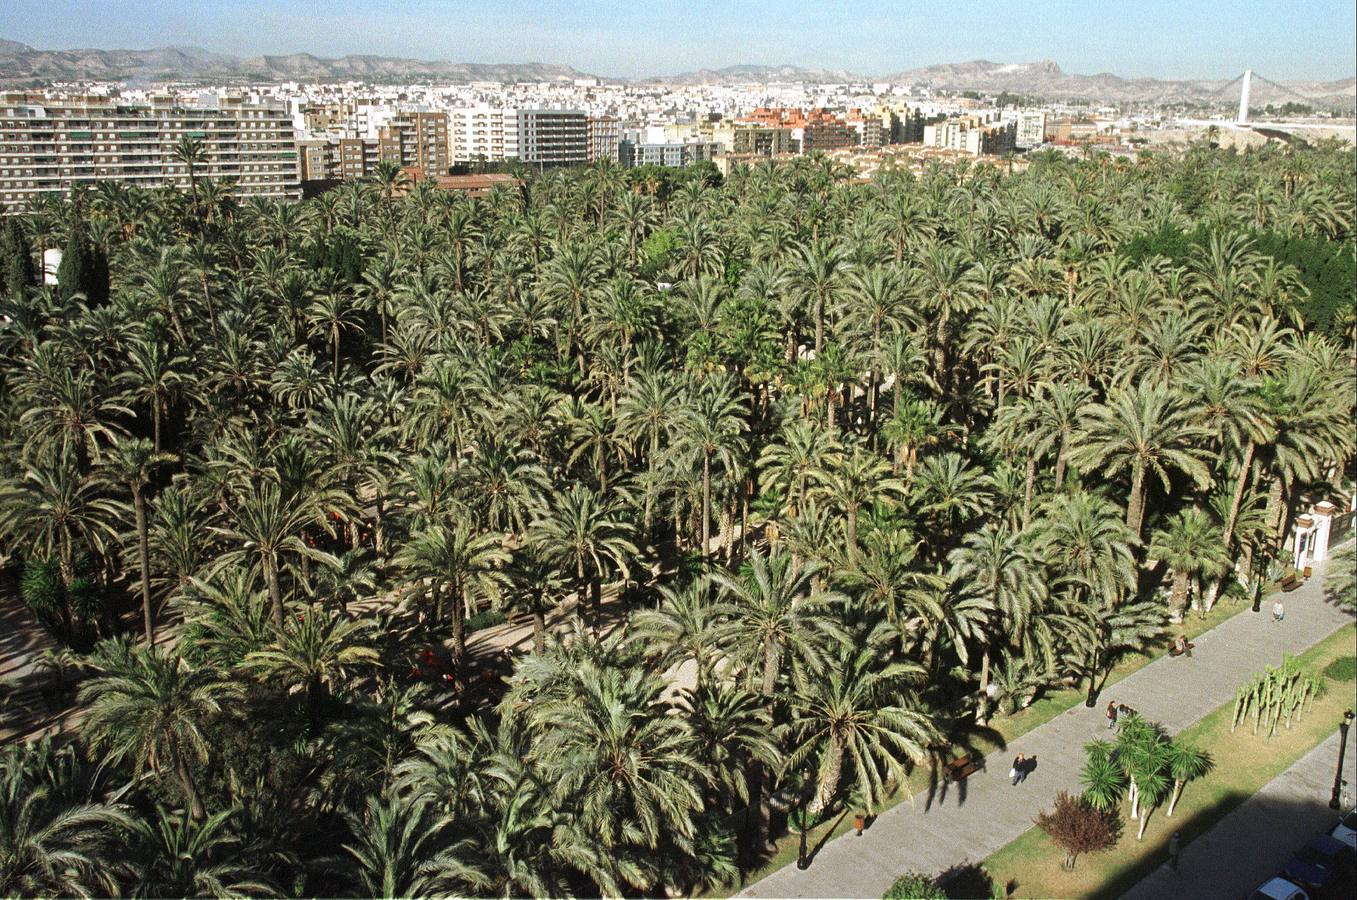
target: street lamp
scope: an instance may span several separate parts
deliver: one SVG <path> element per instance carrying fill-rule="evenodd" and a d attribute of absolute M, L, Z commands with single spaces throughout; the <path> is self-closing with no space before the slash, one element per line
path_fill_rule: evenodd
<path fill-rule="evenodd" d="M 1343 719 L 1339 726 L 1340 730 L 1340 744 L 1336 774 L 1329 804 L 1330 809 L 1338 810 L 1341 806 L 1341 793 L 1343 781 L 1343 765 L 1349 729 L 1354 717 L 1354 712 L 1350 709 L 1344 712 Z"/>

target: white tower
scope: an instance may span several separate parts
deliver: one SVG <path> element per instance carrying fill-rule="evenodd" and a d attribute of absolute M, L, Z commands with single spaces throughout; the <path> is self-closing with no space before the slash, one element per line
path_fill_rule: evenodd
<path fill-rule="evenodd" d="M 1237 122 L 1241 124 L 1247 123 L 1248 118 L 1252 70 L 1246 70 L 1243 76 L 1240 102 L 1238 114 Z"/>

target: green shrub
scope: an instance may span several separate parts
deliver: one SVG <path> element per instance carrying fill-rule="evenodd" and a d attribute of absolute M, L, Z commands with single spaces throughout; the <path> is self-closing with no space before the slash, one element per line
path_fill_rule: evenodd
<path fill-rule="evenodd" d="M 478 630 L 501 624 L 506 621 L 506 616 L 501 610 L 487 609 L 476 613 L 468 618 L 466 622 L 466 630 L 468 634 Z"/>
<path fill-rule="evenodd" d="M 1351 681 L 1357 678 L 1357 657 L 1349 656 L 1335 659 L 1323 669 L 1323 675 L 1327 678 L 1338 682 Z"/>
<path fill-rule="evenodd" d="M 64 645 L 80 652 L 87 652 L 93 645 L 98 636 L 98 623 L 102 606 L 101 598 L 97 588 L 88 578 L 76 578 L 69 587 L 62 582 L 58 561 L 50 559 L 30 561 L 24 568 L 20 583 L 20 596 L 41 624 Z"/>
<path fill-rule="evenodd" d="M 917 873 L 909 873 L 898 877 L 883 896 L 883 900 L 944 900 L 947 896 L 945 892 L 935 884 L 931 878 Z"/>

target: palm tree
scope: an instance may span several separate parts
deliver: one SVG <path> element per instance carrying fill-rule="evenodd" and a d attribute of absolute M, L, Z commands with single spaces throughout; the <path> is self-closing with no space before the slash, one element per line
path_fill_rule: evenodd
<path fill-rule="evenodd" d="M 279 576 L 283 553 L 294 553 L 307 558 L 328 562 L 334 558 L 308 544 L 300 535 L 305 528 L 321 520 L 315 498 L 284 491 L 279 484 L 271 480 L 261 480 L 247 487 L 228 512 L 228 523 L 221 527 L 214 526 L 212 530 L 227 540 L 240 545 L 237 554 L 254 555 L 259 562 L 273 608 L 275 626 L 280 632 L 284 629 L 285 611 Z"/>
<path fill-rule="evenodd" d="M 817 757 L 818 785 L 807 811 L 816 816 L 830 804 L 839 790 L 845 759 L 851 760 L 856 790 L 870 811 L 878 806 L 894 786 L 907 785 L 906 760 L 916 765 L 925 761 L 942 736 L 911 686 L 921 681 L 925 670 L 915 664 L 883 661 L 881 651 L 882 636 L 869 637 L 858 650 L 845 647 L 823 675 L 810 675 L 797 669 L 798 690 L 793 698 L 790 731 L 793 746 L 786 763 L 793 769 L 812 757 Z"/>
<path fill-rule="evenodd" d="M 755 549 L 736 575 L 717 569 L 712 578 L 731 607 L 732 641 L 730 652 L 733 661 L 745 670 L 750 686 L 757 685 L 770 721 L 774 718 L 775 693 L 788 659 L 803 660 L 810 665 L 821 663 L 833 643 L 847 641 L 847 636 L 833 616 L 833 608 L 844 600 L 840 594 L 812 589 L 812 583 L 821 569 L 817 564 L 798 565 L 784 552 L 770 557 Z M 755 831 L 756 844 L 766 840 L 769 812 L 766 806 L 766 792 L 771 790 L 770 775 L 766 770 L 761 782 L 758 819 Z"/>
<path fill-rule="evenodd" d="M 201 820 L 157 806 L 153 818 L 135 820 L 128 835 L 128 854 L 124 864 L 135 880 L 134 897 L 198 896 L 225 898 L 243 896 L 276 896 L 277 886 L 253 864 L 241 838 L 232 832 L 238 809 L 225 810 Z"/>
<path fill-rule="evenodd" d="M 1126 522 L 1136 537 L 1140 537 L 1144 513 L 1147 474 L 1157 476 L 1167 492 L 1172 490 L 1171 474 L 1181 472 L 1203 490 L 1210 484 L 1210 473 L 1204 462 L 1205 451 L 1193 444 L 1205 434 L 1190 422 L 1190 414 L 1165 389 L 1135 387 L 1113 388 L 1105 403 L 1089 407 L 1081 418 L 1081 443 L 1071 455 L 1071 462 L 1083 468 L 1100 470 L 1109 477 L 1129 469 L 1131 480 L 1127 504 Z"/>
<path fill-rule="evenodd" d="M 629 619 L 630 638 L 652 655 L 663 672 L 691 661 L 696 669 L 695 686 L 700 687 L 712 673 L 731 635 L 732 629 L 728 621 L 729 610 L 724 604 L 712 602 L 710 589 L 706 579 L 698 577 L 680 590 L 663 584 L 660 588 L 660 604 L 655 608 L 636 611 Z"/>
<path fill-rule="evenodd" d="M 346 816 L 353 840 L 343 847 L 353 858 L 351 865 L 364 896 L 386 898 L 425 896 L 440 893 L 461 894 L 469 888 L 475 889 L 485 885 L 485 878 L 463 860 L 472 850 L 468 839 L 456 840 L 450 832 L 450 818 L 440 814 L 426 797 L 402 798 L 389 794 L 369 797 L 362 812 Z"/>
<path fill-rule="evenodd" d="M 0 535 L 27 559 L 57 557 L 63 582 L 69 586 L 76 578 L 75 565 L 77 550 L 83 547 L 98 551 L 117 534 L 113 524 L 119 515 L 117 505 L 101 495 L 97 478 L 80 476 L 75 465 L 67 459 L 49 467 L 29 468 L 21 479 L 9 479 L 0 485 Z"/>
<path fill-rule="evenodd" d="M 102 802 L 81 786 L 92 786 L 71 745 L 57 751 L 48 737 L 38 741 L 13 743 L 0 756 L 0 892 L 8 896 L 111 896 L 116 892 L 110 849 L 116 834 L 132 826 L 133 820 L 119 805 Z"/>
<path fill-rule="evenodd" d="M 123 399 L 130 404 L 142 402 L 149 408 L 152 421 L 153 447 L 158 451 L 162 448 L 161 427 L 169 402 L 188 382 L 188 378 L 181 370 L 187 366 L 188 358 L 174 353 L 161 341 L 148 337 L 134 340 L 129 345 L 125 367 L 117 379 L 128 386 Z"/>
<path fill-rule="evenodd" d="M 312 607 L 286 624 L 282 630 L 274 635 L 271 643 L 245 657 L 241 667 L 253 670 L 264 680 L 275 682 L 288 689 L 298 688 L 305 691 L 309 708 L 314 711 L 359 671 L 380 665 L 377 652 L 365 642 L 369 639 L 367 624 L 362 621 L 345 618 L 339 613 Z"/>
<path fill-rule="evenodd" d="M 1171 741 L 1168 748 L 1168 767 L 1174 783 L 1169 807 L 1165 817 L 1171 817 L 1185 785 L 1189 781 L 1203 777 L 1211 771 L 1213 763 L 1209 754 L 1187 743 Z"/>
<path fill-rule="evenodd" d="M 858 445 L 848 454 L 842 457 L 827 470 L 815 471 L 814 476 L 818 484 L 814 491 L 842 509 L 845 514 L 847 544 L 850 555 L 858 552 L 857 525 L 859 509 L 866 504 L 888 502 L 892 496 L 901 497 L 905 492 L 904 483 L 891 476 L 891 467 L 876 454 Z"/>
<path fill-rule="evenodd" d="M 563 492 L 558 492 L 529 528 L 528 539 L 544 557 L 566 571 L 574 571 L 578 602 L 583 603 L 588 596 L 595 608 L 595 628 L 601 613 L 602 578 L 615 571 L 628 578 L 628 560 L 640 552 L 631 540 L 632 529 L 629 523 L 614 517 L 613 505 L 584 485 L 575 483 Z"/>
<path fill-rule="evenodd" d="M 990 524 L 967 536 L 960 547 L 951 552 L 949 578 L 967 592 L 983 599 L 997 617 L 989 624 L 1000 633 L 1020 637 L 1046 597 L 1047 589 L 1036 553 L 1023 542 L 1022 537 L 1004 528 Z M 976 720 L 978 724 L 985 724 L 988 718 L 987 704 L 990 674 L 991 644 L 987 641 L 983 650 Z"/>
<path fill-rule="evenodd" d="M 193 209 L 196 215 L 198 205 L 197 168 L 207 162 L 207 153 L 202 141 L 188 135 L 184 135 L 179 138 L 173 149 L 173 155 L 176 161 L 185 166 L 189 181 Z"/>
<path fill-rule="evenodd" d="M 449 597 L 452 616 L 452 652 L 459 660 L 465 651 L 465 619 L 471 606 L 483 599 L 495 600 L 509 581 L 503 567 L 510 562 L 510 554 L 504 549 L 502 536 L 494 533 L 477 534 L 465 521 L 457 521 L 449 525 L 432 524 L 413 535 L 395 556 L 396 565 L 416 578 L 429 579 L 431 585 L 433 616 L 436 622 L 442 622 L 444 590 Z"/>
<path fill-rule="evenodd" d="M 141 586 L 144 629 L 148 645 L 154 644 L 154 612 L 151 595 L 149 532 L 144 488 L 150 484 L 155 468 L 177 461 L 172 454 L 157 452 L 151 443 L 141 438 L 122 438 L 113 448 L 106 460 L 105 471 L 109 480 L 127 489 L 131 496 L 138 550 L 138 562 Z"/>
<path fill-rule="evenodd" d="M 711 559 L 712 468 L 714 462 L 727 470 L 735 468 L 744 450 L 743 432 L 745 427 L 743 417 L 747 412 L 742 400 L 738 398 L 729 379 L 718 379 L 697 390 L 684 410 L 679 423 L 678 444 L 701 459 L 702 483 L 701 542 L 703 557 Z"/>
<path fill-rule="evenodd" d="M 1167 563 L 1172 573 L 1173 581 L 1169 604 L 1170 622 L 1181 622 L 1186 608 L 1191 584 L 1202 577 L 1218 578 L 1229 569 L 1229 560 L 1220 541 L 1219 529 L 1198 507 L 1189 507 L 1180 511 L 1168 522 L 1166 527 L 1154 533 L 1148 551 L 1149 558 Z"/>
<path fill-rule="evenodd" d="M 654 860 L 641 855 L 658 847 L 662 838 L 686 847 L 695 836 L 694 818 L 702 804 L 702 774 L 693 750 L 691 733 L 683 719 L 665 714 L 658 701 L 666 686 L 662 679 L 643 671 L 586 665 L 576 676 L 577 691 L 566 696 L 542 698 L 528 713 L 555 802 L 576 811 L 578 825 L 612 858 L 603 861 L 615 867 L 614 879 L 642 890 L 652 888 Z"/>
<path fill-rule="evenodd" d="M 148 769 L 159 778 L 166 769 L 177 780 L 193 820 L 202 821 L 207 818 L 193 768 L 205 762 L 210 752 L 206 729 L 208 720 L 222 711 L 224 702 L 239 695 L 239 687 L 222 679 L 210 668 L 191 669 L 181 658 L 167 654 L 152 646 L 113 657 L 110 664 L 80 688 L 80 702 L 89 709 L 85 727 L 94 747 L 107 753 L 110 760 L 130 760 L 137 776 Z"/>

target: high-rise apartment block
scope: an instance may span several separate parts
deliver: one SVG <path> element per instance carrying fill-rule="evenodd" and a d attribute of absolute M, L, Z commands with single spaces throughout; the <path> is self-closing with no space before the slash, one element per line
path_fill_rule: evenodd
<path fill-rule="evenodd" d="M 173 152 L 182 137 L 194 138 L 203 148 L 205 159 L 195 170 L 196 177 L 232 180 L 238 195 L 280 199 L 300 197 L 300 166 L 291 117 L 283 103 L 249 102 L 237 97 L 213 98 L 210 105 L 185 106 L 169 97 L 154 97 L 147 103 L 133 104 L 116 97 L 79 95 L 0 94 L 0 201 L 7 205 L 22 204 L 48 192 L 68 197 L 75 186 L 114 181 L 144 187 L 189 186 L 188 168 Z"/>
<path fill-rule="evenodd" d="M 975 155 L 998 155 L 1014 150 L 1017 123 L 996 121 L 993 115 L 971 115 L 946 120 L 925 126 L 923 145 L 966 152 Z"/>
<path fill-rule="evenodd" d="M 393 162 L 404 168 L 414 169 L 423 176 L 430 177 L 449 174 L 449 157 L 448 116 L 442 112 L 405 112 L 378 129 L 378 156 L 380 160 Z"/>
<path fill-rule="evenodd" d="M 1038 110 L 1014 110 L 1004 112 L 1001 117 L 1005 122 L 1012 121 L 1016 124 L 1015 147 L 1022 149 L 1031 149 L 1039 146 L 1045 141 L 1046 119 L 1046 112 Z"/>
<path fill-rule="evenodd" d="M 449 138 L 451 159 L 455 163 L 478 162 L 496 162 L 518 157 L 517 110 L 488 107 L 475 107 L 449 110 Z"/>
<path fill-rule="evenodd" d="M 593 162 L 604 159 L 614 162 L 619 161 L 619 153 L 622 129 L 620 119 L 607 115 L 589 115 L 586 154 L 589 161 Z"/>
<path fill-rule="evenodd" d="M 587 161 L 588 125 L 586 112 L 574 110 L 533 109 L 519 109 L 517 113 L 518 157 L 524 163 L 541 168 L 581 165 Z"/>

